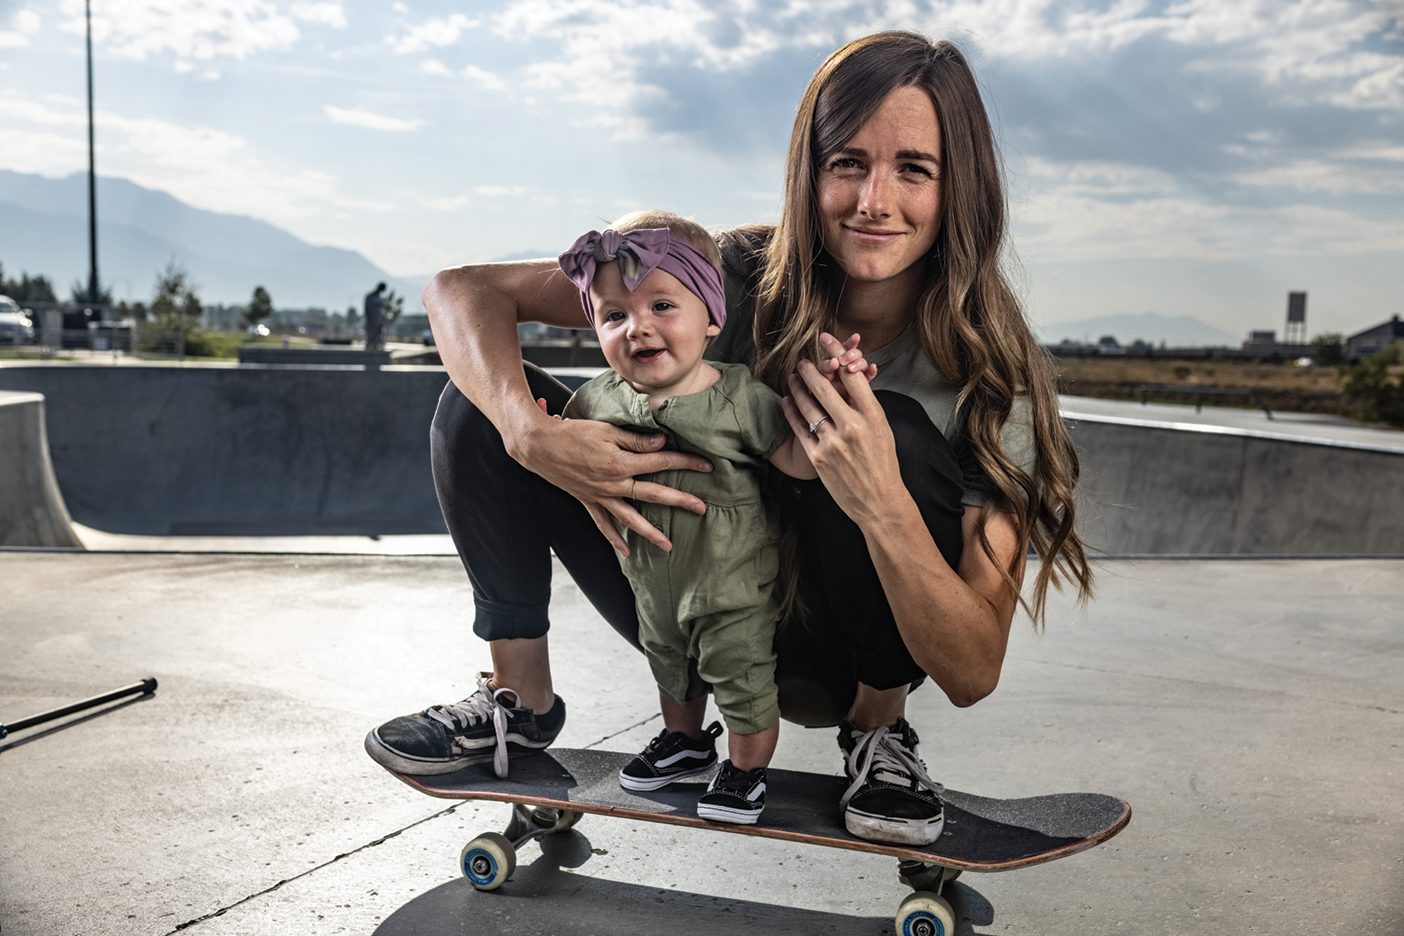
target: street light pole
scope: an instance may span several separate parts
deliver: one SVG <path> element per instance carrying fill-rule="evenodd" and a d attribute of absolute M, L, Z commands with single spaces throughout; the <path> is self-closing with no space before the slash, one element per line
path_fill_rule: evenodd
<path fill-rule="evenodd" d="M 90 267 L 88 289 L 88 301 L 94 307 L 98 306 L 100 297 L 98 271 L 96 204 L 93 90 L 92 34 L 91 25 L 91 0 L 85 0 L 85 9 L 87 48 L 87 87 L 88 121 L 89 177 L 88 183 Z"/>

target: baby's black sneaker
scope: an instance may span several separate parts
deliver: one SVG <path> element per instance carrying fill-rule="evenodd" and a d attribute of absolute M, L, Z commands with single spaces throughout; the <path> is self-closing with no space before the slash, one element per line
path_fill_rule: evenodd
<path fill-rule="evenodd" d="M 712 722 L 697 739 L 680 732 L 670 732 L 666 728 L 650 741 L 644 750 L 632 758 L 620 771 L 619 780 L 624 789 L 637 792 L 655 791 L 678 780 L 707 772 L 717 761 L 715 742 L 723 730 L 720 722 Z"/>
<path fill-rule="evenodd" d="M 759 767 L 747 772 L 737 769 L 729 759 L 724 761 L 708 788 L 698 801 L 697 811 L 698 817 L 719 822 L 739 824 L 755 824 L 765 807 L 766 769 Z"/>

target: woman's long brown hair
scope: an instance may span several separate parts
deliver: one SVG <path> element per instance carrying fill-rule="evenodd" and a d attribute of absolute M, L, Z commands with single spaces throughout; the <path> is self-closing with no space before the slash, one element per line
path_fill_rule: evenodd
<path fill-rule="evenodd" d="M 1042 627 L 1048 584 L 1075 583 L 1080 602 L 1090 597 L 1092 576 L 1082 541 L 1074 528 L 1078 458 L 1058 408 L 1053 371 L 1047 354 L 1039 345 L 1001 268 L 1006 209 L 1000 169 L 990 125 L 973 74 L 956 46 L 905 32 L 884 32 L 854 41 L 832 54 L 815 73 L 799 106 L 789 149 L 784 211 L 766 246 L 755 321 L 756 375 L 779 393 L 802 359 L 820 359 L 819 333 L 834 329 L 843 277 L 827 275 L 815 184 L 819 168 L 857 133 L 893 89 L 910 86 L 925 89 L 935 105 L 942 146 L 942 224 L 921 287 L 915 315 L 922 346 L 939 371 L 958 388 L 955 412 L 967 442 L 994 490 L 981 512 L 979 543 L 991 562 L 999 567 L 983 523 L 997 507 L 1015 512 L 1020 545 L 1010 565 L 1000 568 L 1012 594 L 1019 597 L 1021 562 L 1030 545 L 1041 560 L 1029 610 L 1036 628 Z M 1032 477 L 1006 456 L 1000 434 L 1018 395 L 1029 397 L 1037 463 Z M 761 243 L 758 230 L 737 232 L 753 244 Z"/>

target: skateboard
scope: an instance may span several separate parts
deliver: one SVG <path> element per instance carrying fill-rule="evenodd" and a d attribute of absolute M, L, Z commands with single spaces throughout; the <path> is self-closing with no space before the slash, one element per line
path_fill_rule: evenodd
<path fill-rule="evenodd" d="M 886 855 L 899 859 L 899 879 L 913 890 L 896 911 L 896 933 L 900 936 L 951 936 L 956 917 L 940 891 L 963 871 L 986 872 L 1005 871 L 1055 860 L 1090 848 L 1116 835 L 1130 821 L 1130 804 L 1109 794 L 1069 793 L 1014 799 L 994 799 L 947 789 L 944 793 L 945 824 L 938 842 L 928 846 L 897 845 L 858 839 L 845 830 L 837 804 L 847 784 L 842 777 L 771 768 L 767 773 L 767 807 L 756 825 L 722 824 L 698 818 L 694 810 L 707 778 L 690 778 L 654 792 L 634 793 L 619 787 L 618 772 L 634 755 L 613 751 L 554 748 L 547 752 L 512 758 L 509 778 L 497 779 L 490 764 L 471 765 L 453 773 L 431 776 L 390 773 L 420 792 L 446 799 L 497 801 L 512 804 L 512 817 L 504 833 L 489 832 L 472 839 L 460 853 L 460 868 L 474 888 L 487 892 L 498 888 L 510 878 L 516 866 L 516 850 L 534 838 L 571 829 L 585 814 L 611 816 Z"/>

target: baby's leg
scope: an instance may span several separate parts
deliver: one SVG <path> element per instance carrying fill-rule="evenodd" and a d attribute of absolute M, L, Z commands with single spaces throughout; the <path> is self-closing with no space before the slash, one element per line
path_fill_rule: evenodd
<path fill-rule="evenodd" d="M 777 695 L 774 679 L 775 658 L 772 652 L 775 606 L 772 598 L 758 608 L 714 614 L 698 624 L 698 667 L 700 675 L 712 686 L 715 702 L 727 725 L 729 757 L 734 766 L 743 771 L 768 766 L 776 747 L 779 729 Z"/>
<path fill-rule="evenodd" d="M 768 766 L 773 756 L 778 741 L 779 723 L 777 720 L 767 728 L 753 734 L 739 734 L 732 731 L 728 736 L 728 747 L 729 757 L 734 766 L 741 770 L 746 771 Z"/>
<path fill-rule="evenodd" d="M 686 702 L 679 702 L 660 689 L 659 693 L 660 705 L 664 723 L 668 731 L 681 733 L 694 738 L 699 737 L 702 733 L 702 726 L 705 715 L 707 698 L 704 694 Z"/>

